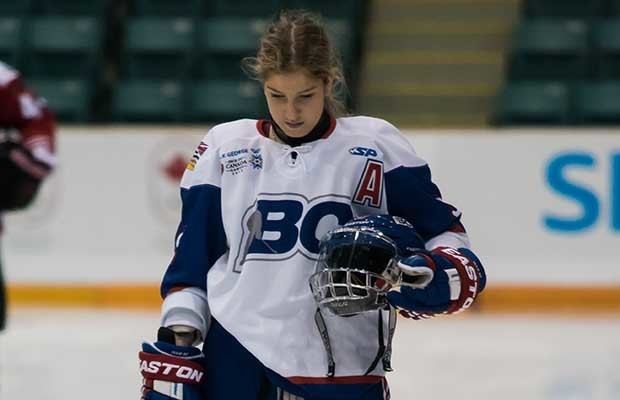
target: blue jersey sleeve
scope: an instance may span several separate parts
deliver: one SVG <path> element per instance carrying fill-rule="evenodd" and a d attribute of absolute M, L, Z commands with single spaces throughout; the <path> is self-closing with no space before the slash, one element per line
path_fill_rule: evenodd
<path fill-rule="evenodd" d="M 161 293 L 164 297 L 173 287 L 198 287 L 206 291 L 206 276 L 209 269 L 228 249 L 226 243 L 226 237 L 222 221 L 221 212 L 220 187 L 204 184 L 181 190 L 181 195 L 183 204 L 182 217 L 176 236 L 175 247 L 175 254 L 165 273 L 161 287 Z"/>
<path fill-rule="evenodd" d="M 441 200 L 441 194 L 437 186 L 432 182 L 430 169 L 427 164 L 422 166 L 410 167 L 401 166 L 385 173 L 385 187 L 388 211 L 389 214 L 404 217 L 414 225 L 424 240 L 428 240 L 444 232 L 452 230 L 463 231 L 460 221 L 460 212 L 453 206 Z"/>
<path fill-rule="evenodd" d="M 377 144 L 383 153 L 385 166 L 384 174 L 385 192 L 388 214 L 403 217 L 412 223 L 425 241 L 437 236 L 447 231 L 460 232 L 466 232 L 460 222 L 460 212 L 452 205 L 443 201 L 439 188 L 432 182 L 431 171 L 426 161 L 417 155 L 411 143 L 393 126 L 383 120 L 377 131 Z"/>

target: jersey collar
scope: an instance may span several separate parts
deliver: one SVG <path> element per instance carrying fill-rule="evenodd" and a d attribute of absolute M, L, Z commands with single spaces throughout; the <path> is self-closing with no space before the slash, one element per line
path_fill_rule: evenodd
<path fill-rule="evenodd" d="M 302 138 L 290 138 L 280 129 L 270 117 L 266 119 L 261 119 L 257 121 L 256 126 L 258 133 L 262 136 L 269 138 L 272 124 L 273 124 L 276 135 L 280 141 L 292 147 L 298 146 L 315 140 L 328 138 L 333 132 L 336 126 L 336 119 L 331 116 L 327 111 L 324 111 L 323 115 L 315 127 L 307 135 Z"/>

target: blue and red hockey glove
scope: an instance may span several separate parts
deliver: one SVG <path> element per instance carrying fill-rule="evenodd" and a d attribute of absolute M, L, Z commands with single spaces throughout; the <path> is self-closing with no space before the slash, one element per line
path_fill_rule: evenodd
<path fill-rule="evenodd" d="M 204 355 L 199 348 L 191 346 L 181 346 L 175 345 L 175 333 L 168 328 L 163 327 L 158 330 L 158 341 L 154 343 L 143 342 L 139 358 L 140 372 L 143 378 L 142 394 L 141 399 L 148 400 L 169 400 L 173 399 L 192 400 L 202 400 L 201 391 L 201 385 L 205 378 L 204 363 Z"/>
<path fill-rule="evenodd" d="M 464 248 L 457 249 L 446 247 L 440 247 L 429 252 L 421 251 L 399 260 L 397 265 L 403 274 L 403 284 L 398 291 L 391 291 L 386 294 L 391 305 L 401 310 L 401 315 L 411 318 L 420 319 L 429 318 L 439 314 L 449 314 L 461 312 L 469 308 L 486 284 L 486 275 L 480 260 L 471 250 Z"/>

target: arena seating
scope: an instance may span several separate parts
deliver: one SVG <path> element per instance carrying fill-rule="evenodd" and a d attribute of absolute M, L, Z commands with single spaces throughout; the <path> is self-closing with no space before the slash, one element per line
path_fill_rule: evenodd
<path fill-rule="evenodd" d="M 498 125 L 597 125 L 620 124 L 620 0 L 595 0 L 591 1 L 571 0 L 559 2 L 552 0 L 528 0 L 523 3 L 523 15 L 514 32 L 513 41 L 506 57 L 506 82 L 498 96 L 494 122 Z"/>
<path fill-rule="evenodd" d="M 22 47 L 22 32 L 23 22 L 20 18 L 12 16 L 2 16 L 0 19 L 0 60 L 11 65 L 18 66 L 20 54 Z"/>
<path fill-rule="evenodd" d="M 353 27 L 362 24 L 358 20 L 353 25 L 347 16 L 353 17 L 352 8 L 359 8 L 359 2 L 345 1 L 338 7 L 328 6 L 331 2 L 270 0 L 260 2 L 244 0 L 234 2 L 219 0 L 201 1 L 190 1 L 182 8 L 175 8 L 176 1 L 164 0 L 137 0 L 129 6 L 131 12 L 124 25 L 126 33 L 121 43 L 120 79 L 114 84 L 113 109 L 112 118 L 121 120 L 158 121 L 216 122 L 243 116 L 264 116 L 266 105 L 258 85 L 250 80 L 241 67 L 241 59 L 255 54 L 259 38 L 269 20 L 279 8 L 289 6 L 322 9 L 328 18 L 328 24 L 347 63 L 352 63 L 356 54 Z M 162 112 L 149 113 L 132 105 L 124 100 L 127 96 L 140 98 L 140 90 L 145 90 L 144 96 L 160 87 L 165 87 L 170 80 L 175 81 L 180 93 L 175 97 L 180 106 L 167 109 L 164 105 L 173 100 L 170 96 L 162 99 L 162 107 L 156 107 Z M 149 84 L 139 80 L 150 79 Z"/>
<path fill-rule="evenodd" d="M 265 104 L 258 86 L 245 75 L 240 66 L 241 59 L 254 54 L 263 29 L 279 9 L 291 6 L 322 11 L 346 61 L 345 70 L 353 76 L 359 56 L 364 19 L 359 18 L 367 4 L 367 0 L 343 0 L 336 2 L 321 0 L 183 0 L 21 0 L 0 3 L 0 59 L 21 71 L 34 88 L 45 97 L 63 122 L 114 121 L 165 122 L 215 122 L 242 115 L 255 116 L 264 115 Z"/>
<path fill-rule="evenodd" d="M 123 81 L 117 87 L 113 105 L 112 114 L 113 118 L 118 121 L 140 121 L 177 122 L 182 122 L 182 114 L 184 107 L 184 88 L 182 82 L 177 80 L 146 80 L 136 79 Z"/>
<path fill-rule="evenodd" d="M 56 113 L 64 120 L 77 121 L 87 119 L 94 83 L 96 79 L 101 58 L 101 24 L 96 17 L 52 16 L 36 16 L 29 19 L 24 30 L 24 46 L 22 52 L 22 71 L 33 83 L 34 88 L 52 104 Z"/>
<path fill-rule="evenodd" d="M 568 121 L 569 105 L 568 89 L 566 85 L 560 82 L 530 82 L 517 82 L 506 85 L 499 99 L 501 106 L 498 111 L 498 116 L 503 124 L 516 124 L 529 123 L 543 125 L 563 124 Z"/>

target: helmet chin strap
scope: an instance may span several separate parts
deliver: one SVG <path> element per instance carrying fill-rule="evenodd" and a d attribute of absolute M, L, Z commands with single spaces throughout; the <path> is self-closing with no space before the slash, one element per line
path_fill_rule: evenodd
<path fill-rule="evenodd" d="M 378 322 L 377 326 L 378 332 L 378 349 L 376 357 L 366 371 L 364 375 L 370 374 L 376 367 L 381 359 L 384 371 L 389 372 L 393 371 L 391 366 L 392 344 L 396 326 L 397 314 L 395 307 L 387 306 L 389 317 L 388 324 L 387 343 L 384 338 L 383 310 L 378 310 Z M 327 376 L 332 378 L 335 374 L 335 370 L 336 366 L 326 324 L 319 307 L 318 306 L 315 315 L 315 322 L 318 329 L 325 348 L 328 362 L 328 369 Z"/>
<path fill-rule="evenodd" d="M 378 349 L 376 357 L 368 368 L 364 375 L 370 374 L 376 367 L 380 359 L 382 362 L 384 371 L 389 372 L 393 371 L 391 365 L 392 343 L 396 325 L 396 318 L 397 316 L 395 308 L 388 306 L 389 319 L 388 326 L 387 344 L 384 339 L 383 310 L 378 310 Z"/>
<path fill-rule="evenodd" d="M 292 147 L 296 147 L 309 142 L 317 140 L 324 136 L 329 129 L 330 125 L 330 116 L 327 110 L 323 110 L 321 117 L 312 130 L 304 136 L 299 138 L 288 136 L 276 122 L 269 113 L 269 120 L 274 130 L 276 136 L 284 143 Z"/>
<path fill-rule="evenodd" d="M 335 374 L 335 363 L 332 350 L 328 332 L 326 324 L 319 307 L 317 307 L 315 314 L 315 322 L 318 329 L 325 348 L 328 361 L 328 369 L 327 376 L 332 378 Z"/>

